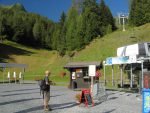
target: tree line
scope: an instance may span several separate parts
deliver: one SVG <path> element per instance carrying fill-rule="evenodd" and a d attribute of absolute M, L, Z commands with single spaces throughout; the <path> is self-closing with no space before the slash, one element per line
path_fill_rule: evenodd
<path fill-rule="evenodd" d="M 97 37 L 100 37 L 115 30 L 116 28 L 115 24 L 114 19 L 109 8 L 105 3 L 104 0 L 103 0 L 99 3 L 96 2 L 96 0 L 85 0 L 82 4 L 78 4 L 79 6 L 80 7 L 76 7 L 76 5 L 72 5 L 72 6 L 66 15 L 63 11 L 61 15 L 59 22 L 54 22 L 45 17 L 40 16 L 40 15 L 27 12 L 23 6 L 23 5 L 19 4 L 15 4 L 12 6 L 0 6 L 0 38 L 2 39 L 6 38 L 6 39 L 14 41 L 18 43 L 35 47 L 42 47 L 47 48 L 53 50 L 57 50 L 61 56 L 65 55 L 65 54 L 75 50 L 79 50 L 83 48 L 88 44 L 94 39 Z M 80 8 L 80 13 L 78 9 L 78 8 Z"/>
<path fill-rule="evenodd" d="M 136 26 L 140 26 L 142 25 L 150 22 L 150 0 L 131 0 L 131 1 L 130 5 L 131 3 L 130 10 L 129 19 L 130 25 Z"/>

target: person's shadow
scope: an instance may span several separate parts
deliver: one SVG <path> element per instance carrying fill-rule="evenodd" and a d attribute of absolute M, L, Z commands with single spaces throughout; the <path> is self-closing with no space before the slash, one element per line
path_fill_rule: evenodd
<path fill-rule="evenodd" d="M 74 102 L 68 102 L 70 103 L 56 104 L 52 104 L 51 106 L 52 110 L 62 109 L 66 108 L 70 108 L 75 106 L 78 105 Z M 21 110 L 14 113 L 24 113 L 36 111 L 43 110 L 43 105 L 39 106 L 37 106 L 32 108 Z"/>

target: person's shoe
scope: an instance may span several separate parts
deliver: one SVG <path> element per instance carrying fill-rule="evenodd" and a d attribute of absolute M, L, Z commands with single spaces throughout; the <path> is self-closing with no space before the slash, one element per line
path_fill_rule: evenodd
<path fill-rule="evenodd" d="M 44 111 L 48 111 L 50 110 L 46 107 L 48 106 L 44 106 Z"/>
<path fill-rule="evenodd" d="M 49 111 L 49 109 L 47 108 L 43 109 L 46 111 Z"/>

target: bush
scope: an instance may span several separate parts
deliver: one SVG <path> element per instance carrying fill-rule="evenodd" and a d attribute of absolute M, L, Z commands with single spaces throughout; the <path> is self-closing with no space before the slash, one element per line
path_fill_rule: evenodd
<path fill-rule="evenodd" d="M 61 73 L 60 71 L 60 76 L 62 77 L 66 76 L 66 72 L 62 71 Z"/>

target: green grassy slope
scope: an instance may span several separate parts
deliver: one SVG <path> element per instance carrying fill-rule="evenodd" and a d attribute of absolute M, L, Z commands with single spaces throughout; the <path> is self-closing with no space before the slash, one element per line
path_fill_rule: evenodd
<path fill-rule="evenodd" d="M 80 51 L 76 52 L 75 56 L 70 60 L 67 56 L 62 57 L 58 56 L 57 52 L 55 51 L 50 51 L 43 49 L 35 49 L 14 43 L 15 42 L 6 41 L 2 44 L 0 44 L 0 61 L 3 62 L 8 62 L 23 63 L 28 64 L 29 67 L 26 70 L 26 79 L 32 79 L 34 80 L 36 76 L 42 76 L 45 70 L 50 70 L 52 74 L 51 79 L 55 81 L 64 82 L 68 81 L 69 79 L 67 75 L 65 78 L 60 77 L 60 72 L 64 71 L 63 67 L 67 62 L 72 61 L 101 61 L 106 59 L 107 57 L 116 56 L 116 51 L 118 47 L 139 42 L 143 42 L 150 41 L 150 24 L 147 24 L 140 27 L 135 28 L 131 28 L 124 32 L 120 31 L 116 31 L 99 39 L 96 39 L 91 42 L 86 48 Z M 19 72 L 21 70 L 17 69 L 6 69 L 5 74 L 9 71 L 13 72 L 14 70 Z M 108 69 L 107 74 L 109 80 L 111 78 L 110 74 L 110 69 Z M 0 78 L 2 78 L 2 74 L 0 71 Z M 117 78 L 120 76 L 114 76 Z M 118 73 L 117 71 L 116 74 Z"/>

